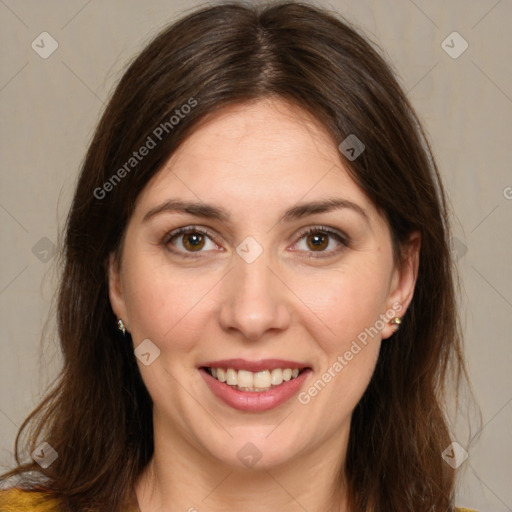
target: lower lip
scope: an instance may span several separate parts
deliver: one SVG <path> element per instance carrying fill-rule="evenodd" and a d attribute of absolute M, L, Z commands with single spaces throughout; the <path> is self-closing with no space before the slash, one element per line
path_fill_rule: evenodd
<path fill-rule="evenodd" d="M 213 394 L 225 403 L 235 409 L 252 412 L 259 412 L 269 410 L 275 408 L 284 403 L 296 394 L 297 394 L 308 375 L 312 370 L 308 369 L 305 370 L 295 378 L 271 389 L 267 391 L 255 392 L 247 392 L 239 391 L 224 383 L 222 383 L 213 377 L 205 370 L 201 368 L 200 372 Z"/>

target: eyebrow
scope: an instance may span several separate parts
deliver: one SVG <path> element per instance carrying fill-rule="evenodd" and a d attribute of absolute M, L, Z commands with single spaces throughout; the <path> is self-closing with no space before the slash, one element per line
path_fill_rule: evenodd
<path fill-rule="evenodd" d="M 173 199 L 169 199 L 163 203 L 149 210 L 143 217 L 143 224 L 159 214 L 166 213 L 183 213 L 205 218 L 218 220 L 226 223 L 230 223 L 230 215 L 226 210 L 220 207 L 200 202 L 185 201 Z M 365 209 L 356 203 L 342 198 L 331 198 L 329 199 L 297 204 L 285 211 L 278 222 L 290 222 L 310 215 L 329 212 L 342 209 L 349 209 L 362 216 L 367 223 L 370 224 L 369 216 Z"/>

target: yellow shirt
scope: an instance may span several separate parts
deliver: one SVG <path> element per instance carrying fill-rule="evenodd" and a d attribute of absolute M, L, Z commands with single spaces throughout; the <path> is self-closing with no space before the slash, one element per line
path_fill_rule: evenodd
<path fill-rule="evenodd" d="M 29 491 L 25 491 L 18 488 L 12 488 L 4 491 L 0 491 L 0 512 L 67 512 L 66 507 L 62 507 L 60 500 L 44 492 Z M 125 512 L 138 512 L 138 506 L 126 508 Z"/>
<path fill-rule="evenodd" d="M 14 488 L 4 491 L 0 491 L 0 512 L 61 512 L 58 500 L 50 496 L 46 493 L 40 492 L 29 492 Z M 475 510 L 464 508 L 457 508 L 456 512 L 477 512 Z M 125 512 L 136 512 L 138 507 L 135 507 Z"/>

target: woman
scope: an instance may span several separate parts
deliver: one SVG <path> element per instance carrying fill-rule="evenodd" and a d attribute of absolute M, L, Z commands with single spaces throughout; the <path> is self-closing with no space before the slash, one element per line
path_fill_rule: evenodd
<path fill-rule="evenodd" d="M 416 116 L 385 62 L 354 29 L 329 13 L 304 4 L 282 3 L 260 8 L 234 3 L 199 10 L 166 29 L 139 55 L 122 78 L 100 122 L 85 159 L 67 223 L 64 250 L 65 267 L 59 292 L 58 323 L 65 366 L 53 390 L 21 427 L 31 426 L 30 463 L 22 463 L 6 476 L 20 475 L 19 488 L 4 493 L 2 510 L 123 511 L 228 510 L 453 511 L 454 471 L 441 455 L 452 443 L 443 408 L 446 377 L 465 375 L 456 314 L 445 197 L 437 169 Z"/>

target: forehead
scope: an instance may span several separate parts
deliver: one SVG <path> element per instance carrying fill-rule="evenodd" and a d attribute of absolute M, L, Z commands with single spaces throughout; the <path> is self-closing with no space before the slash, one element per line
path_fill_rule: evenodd
<path fill-rule="evenodd" d="M 343 165 L 336 143 L 324 127 L 308 113 L 297 107 L 281 100 L 267 99 L 253 103 L 229 107 L 214 115 L 198 126 L 149 183 L 139 198 L 138 204 L 142 207 L 164 200 L 170 195 L 198 201 L 220 204 L 235 212 L 249 209 L 255 213 L 283 207 L 301 201 L 314 200 L 335 195 L 357 202 L 369 210 L 373 206 L 362 190 L 353 180 Z"/>

